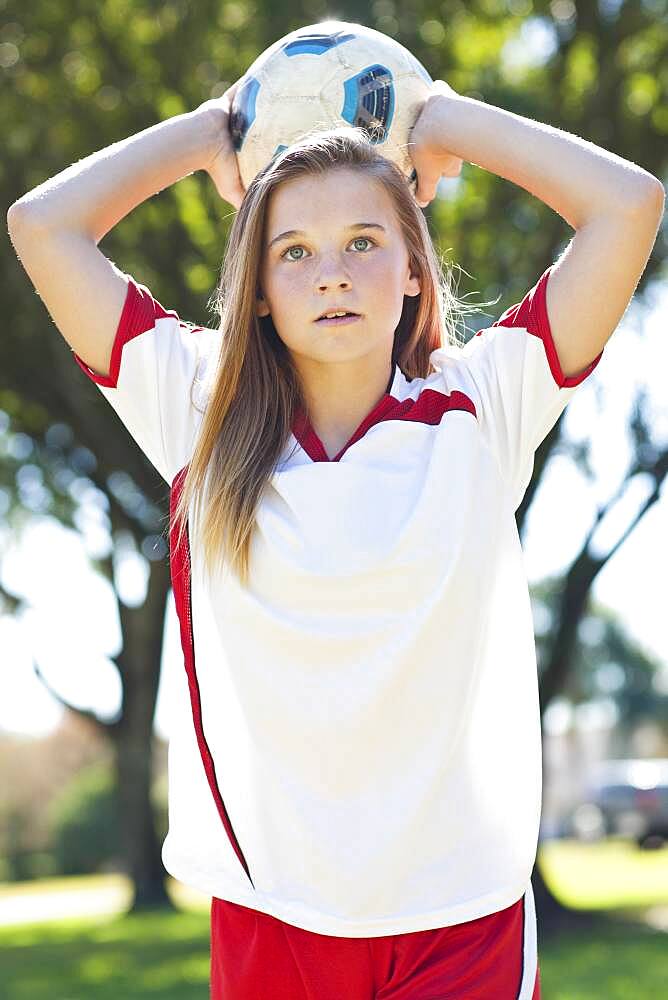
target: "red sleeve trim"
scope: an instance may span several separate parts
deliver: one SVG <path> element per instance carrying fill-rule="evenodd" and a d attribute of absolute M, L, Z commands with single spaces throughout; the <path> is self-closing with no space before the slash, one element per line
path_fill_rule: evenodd
<path fill-rule="evenodd" d="M 566 377 L 562 370 L 553 338 L 548 316 L 546 302 L 546 292 L 547 284 L 553 265 L 549 266 L 541 276 L 535 286 L 529 290 L 520 303 L 510 306 L 492 326 L 519 327 L 527 329 L 529 333 L 540 338 L 543 344 L 551 373 L 556 384 L 561 388 L 577 387 L 595 369 L 603 355 L 603 351 L 584 369 L 572 376 Z"/>
<path fill-rule="evenodd" d="M 153 329 L 158 318 L 170 316 L 179 320 L 177 313 L 173 310 L 166 310 L 152 295 L 147 287 L 137 282 L 127 274 L 128 284 L 126 297 L 112 347 L 110 362 L 110 371 L 108 376 L 103 375 L 90 368 L 77 353 L 73 351 L 74 360 L 89 378 L 96 384 L 110 388 L 116 388 L 121 364 L 123 347 L 130 340 L 144 332 Z"/>

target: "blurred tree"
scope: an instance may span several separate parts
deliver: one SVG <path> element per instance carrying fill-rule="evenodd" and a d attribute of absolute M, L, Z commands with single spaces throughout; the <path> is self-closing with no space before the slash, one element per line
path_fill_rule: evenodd
<path fill-rule="evenodd" d="M 541 692 L 546 708 L 558 694 L 574 705 L 585 704 L 602 697 L 611 698 L 617 715 L 618 743 L 630 747 L 635 732 L 644 720 L 651 719 L 668 735 L 668 696 L 659 681 L 663 665 L 659 658 L 651 654 L 629 634 L 621 621 L 606 608 L 591 600 L 576 629 L 576 641 L 567 673 L 558 691 L 548 698 L 544 696 L 542 678 L 551 667 L 553 647 L 558 640 L 556 634 L 563 618 L 564 578 L 545 578 L 538 584 L 531 587 L 531 597 L 535 616 L 546 624 L 535 629 Z"/>
<path fill-rule="evenodd" d="M 110 764 L 112 756 L 109 742 L 99 732 L 99 727 L 78 715 L 66 712 L 59 726 L 46 736 L 39 738 L 18 734 L 0 732 L 0 857 L 6 860 L 6 873 L 0 877 L 12 880 L 35 876 L 35 865 L 45 868 L 44 859 L 53 848 L 47 813 L 52 800 L 82 770 L 97 762 Z M 50 873 L 56 874 L 54 859 L 49 866 Z"/>
<path fill-rule="evenodd" d="M 64 874 L 88 874 L 98 872 L 105 863 L 115 862 L 121 840 L 119 828 L 118 783 L 108 762 L 97 762 L 78 773 L 55 797 L 49 810 L 54 852 L 58 866 L 58 871 Z"/>
<path fill-rule="evenodd" d="M 203 2 L 193 8 L 180 0 L 165 2 L 71 1 L 16 10 L 0 26 L 0 70 L 6 78 L 0 101 L 7 128 L 0 180 L 6 205 L 80 157 L 223 92 L 264 47 L 292 28 L 330 16 L 365 23 L 397 38 L 418 56 L 434 77 L 445 77 L 458 92 L 579 134 L 665 178 L 667 133 L 665 0 L 617 0 L 596 4 L 554 4 L 544 0 L 471 0 L 343 2 L 333 11 L 319 0 L 291 5 Z M 113 541 L 129 532 L 151 569 L 145 605 L 130 610 L 118 597 L 124 648 L 115 661 L 124 687 L 120 718 L 106 728 L 117 753 L 126 858 L 136 887 L 135 906 L 166 900 L 149 796 L 149 751 L 169 575 L 159 535 L 168 511 L 164 484 L 72 361 L 68 347 L 49 329 L 50 321 L 7 241 L 3 248 L 5 310 L 12 318 L 11 333 L 0 340 L 0 406 L 10 423 L 13 453 L 0 459 L 0 476 L 18 527 L 18 514 L 48 513 L 76 529 L 76 499 L 91 491 L 106 509 Z M 564 248 L 571 234 L 566 222 L 524 190 L 467 163 L 452 197 L 437 199 L 427 213 L 438 246 L 444 242 L 487 299 L 502 293 L 497 314 L 519 299 Z M 201 173 L 184 179 L 138 208 L 105 238 L 103 251 L 150 288 L 160 300 L 194 322 L 210 325 L 202 306 L 214 286 L 232 209 L 219 201 L 213 187 Z M 631 431 L 637 452 L 623 482 L 598 515 L 613 508 L 627 483 L 642 475 L 652 486 L 641 509 L 631 515 L 608 551 L 592 550 L 591 537 L 556 589 L 554 621 L 541 651 L 541 703 L 543 710 L 574 673 L 579 629 L 597 573 L 656 500 L 665 476 L 668 453 L 640 399 Z M 566 452 L 586 475 L 589 449 L 564 440 L 560 420 L 538 450 L 533 478 L 517 516 L 520 533 L 550 456 Z M 552 896 L 537 867 L 533 875 L 542 925 L 575 919 Z M 637 305 L 664 264 L 665 236 L 661 233 L 635 296 Z M 112 556 L 92 564 L 113 583 Z M 469 322 L 469 334 L 487 324 L 483 314 Z"/>

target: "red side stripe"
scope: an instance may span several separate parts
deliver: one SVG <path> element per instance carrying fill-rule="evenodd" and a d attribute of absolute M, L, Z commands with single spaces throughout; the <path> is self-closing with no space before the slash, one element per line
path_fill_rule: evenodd
<path fill-rule="evenodd" d="M 175 476 L 170 493 L 170 571 L 180 629 L 181 642 L 188 681 L 194 726 L 201 757 L 212 795 L 226 832 L 236 854 L 254 888 L 247 863 L 233 829 L 219 789 L 213 758 L 203 730 L 200 691 L 196 670 L 192 624 L 191 582 L 189 534 L 187 529 L 181 547 L 176 545 L 177 533 L 175 518 L 176 505 L 180 496 L 187 469 L 187 465 Z"/>

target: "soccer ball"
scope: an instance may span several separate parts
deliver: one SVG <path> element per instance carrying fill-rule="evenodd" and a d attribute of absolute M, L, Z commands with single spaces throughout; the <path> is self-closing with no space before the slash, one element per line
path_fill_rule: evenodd
<path fill-rule="evenodd" d="M 359 24 L 328 20 L 290 32 L 267 49 L 253 62 L 239 82 L 230 111 L 230 129 L 243 185 L 247 188 L 257 173 L 306 132 L 316 128 L 324 129 L 346 124 L 363 127 L 372 143 L 402 170 L 414 194 L 416 189 L 416 174 L 408 150 L 409 135 L 423 103 L 432 92 L 432 80 L 428 72 L 409 50 L 383 33 Z"/>

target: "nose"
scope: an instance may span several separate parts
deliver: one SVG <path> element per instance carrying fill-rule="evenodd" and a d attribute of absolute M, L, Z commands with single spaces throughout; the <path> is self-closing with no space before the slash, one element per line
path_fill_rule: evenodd
<path fill-rule="evenodd" d="M 320 282 L 318 286 L 319 290 L 322 292 L 326 291 L 327 289 L 335 286 L 342 289 L 347 289 L 351 287 L 351 282 L 347 279 L 343 279 L 337 282 L 336 281 L 326 282 Z"/>
<path fill-rule="evenodd" d="M 351 281 L 340 257 L 332 254 L 327 260 L 323 259 L 318 270 L 317 281 L 317 287 L 321 292 L 333 287 L 346 289 L 351 287 Z"/>

